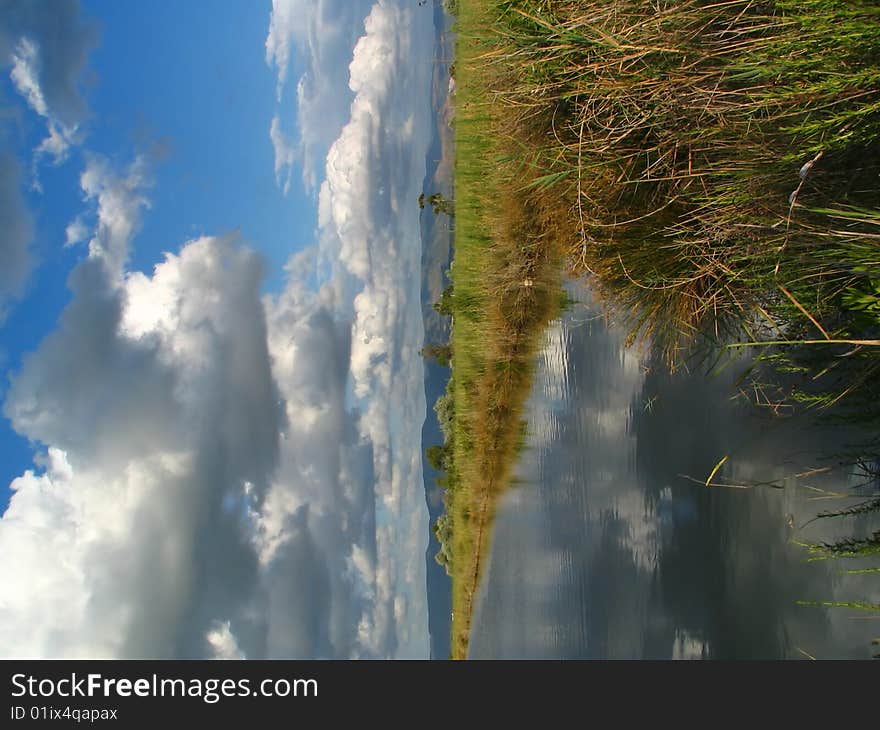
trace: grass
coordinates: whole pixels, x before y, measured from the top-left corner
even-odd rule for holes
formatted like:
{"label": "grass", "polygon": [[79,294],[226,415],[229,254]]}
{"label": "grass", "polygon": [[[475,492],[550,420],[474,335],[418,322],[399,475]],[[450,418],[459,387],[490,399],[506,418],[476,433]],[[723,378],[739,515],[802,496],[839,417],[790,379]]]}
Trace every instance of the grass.
{"label": "grass", "polygon": [[521,412],[530,389],[534,357],[544,326],[558,314],[561,300],[560,275],[564,243],[555,220],[552,201],[540,187],[532,184],[534,171],[523,170],[510,136],[509,120],[493,100],[491,87],[508,83],[505,69],[495,66],[488,74],[479,59],[486,50],[486,38],[480,34],[489,21],[485,5],[466,1],[459,4],[456,73],[455,259],[452,271],[453,357],[453,397],[452,460],[447,466],[447,513],[441,527],[451,545],[446,547],[453,588],[452,657],[466,657],[474,601],[489,549],[496,500],[508,484],[510,468],[522,437]]}
{"label": "grass", "polygon": [[[487,555],[496,500],[505,489],[522,431],[520,414],[530,387],[532,360],[544,325],[558,313],[560,270],[588,276],[607,312],[673,367],[700,352],[725,346],[756,348],[749,393],[775,410],[831,410],[876,431],[880,414],[880,8],[872,0],[461,0],[457,3],[455,229],[452,358],[454,378],[446,532],[453,586],[453,657],[466,657],[473,602]],[[862,456],[876,454],[877,442],[863,446]]]}
{"label": "grass", "polygon": [[774,309],[773,328],[797,319],[803,312],[781,294],[781,285],[808,308],[835,310],[838,296],[860,278],[857,267],[877,264],[876,240],[864,225],[835,230],[821,211],[846,205],[868,208],[876,205],[880,116],[880,12],[874,3],[826,0],[697,2],[689,1],[539,2],[497,2],[505,30],[494,54],[500,63],[517,68],[519,83],[497,98],[497,103],[514,109],[540,142],[525,151],[567,206],[574,230],[569,256],[577,269],[593,274],[597,290],[633,332],[648,335],[673,365],[696,338],[757,340],[762,310]]}

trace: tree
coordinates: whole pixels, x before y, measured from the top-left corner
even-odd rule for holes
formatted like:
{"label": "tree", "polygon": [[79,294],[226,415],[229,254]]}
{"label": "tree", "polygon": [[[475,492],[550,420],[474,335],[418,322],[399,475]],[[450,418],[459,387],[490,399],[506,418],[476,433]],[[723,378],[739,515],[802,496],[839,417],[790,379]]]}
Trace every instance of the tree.
{"label": "tree", "polygon": [[453,215],[453,203],[445,198],[439,193],[434,193],[427,196],[423,193],[421,193],[418,200],[420,209],[424,209],[426,203],[430,204],[435,215],[442,213],[449,215]]}
{"label": "tree", "polygon": [[427,344],[420,351],[420,355],[425,358],[432,358],[442,367],[449,367],[452,359],[452,349],[450,344],[436,345],[438,344]]}
{"label": "tree", "polygon": [[436,562],[446,568],[447,573],[451,575],[451,568],[453,559],[452,542],[452,525],[448,512],[440,516],[433,526],[433,532],[435,537],[440,545],[440,549],[435,556]]}
{"label": "tree", "polygon": [[446,458],[446,450],[444,445],[434,445],[426,448],[426,459],[429,465],[436,471],[444,471]]}
{"label": "tree", "polygon": [[454,421],[454,397],[453,386],[448,386],[447,392],[438,398],[434,405],[434,410],[441,430],[444,436],[444,442],[451,444],[453,439]]}
{"label": "tree", "polygon": [[453,298],[454,292],[453,285],[450,285],[442,292],[440,300],[434,303],[433,308],[439,313],[446,316],[452,316],[453,312]]}

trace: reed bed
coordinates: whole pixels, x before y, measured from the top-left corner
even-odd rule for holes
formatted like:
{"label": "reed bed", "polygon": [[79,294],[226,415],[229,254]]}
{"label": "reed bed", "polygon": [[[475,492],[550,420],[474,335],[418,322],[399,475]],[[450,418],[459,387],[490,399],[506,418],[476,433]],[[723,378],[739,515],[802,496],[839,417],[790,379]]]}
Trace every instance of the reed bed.
{"label": "reed bed", "polygon": [[[779,414],[789,409],[832,409],[875,430],[880,417],[880,9],[872,0],[458,0],[457,11],[455,221],[452,460],[445,524],[453,586],[453,656],[465,657],[474,598],[488,546],[495,498],[505,488],[521,431],[520,414],[531,380],[531,363],[540,332],[558,310],[560,267],[588,277],[606,312],[671,368],[712,349],[755,347],[749,392]],[[863,445],[861,455],[876,453],[877,442]]]}

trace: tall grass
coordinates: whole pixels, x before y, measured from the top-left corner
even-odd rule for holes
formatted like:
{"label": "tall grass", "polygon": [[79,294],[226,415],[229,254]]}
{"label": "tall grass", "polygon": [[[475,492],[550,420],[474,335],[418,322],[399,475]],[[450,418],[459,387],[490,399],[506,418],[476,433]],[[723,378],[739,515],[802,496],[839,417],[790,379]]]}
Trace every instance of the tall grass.
{"label": "tall grass", "polygon": [[574,274],[586,274],[610,315],[627,326],[632,340],[647,340],[672,368],[696,351],[727,345],[759,347],[751,384],[774,409],[849,407],[848,418],[876,427],[880,414],[880,111],[880,7],[870,0],[462,0],[457,3],[454,325],[453,332],[455,489],[448,495],[453,565],[453,656],[465,656],[473,603],[488,545],[495,499],[508,481],[537,338],[558,304],[557,269],[563,260]]}
{"label": "tall grass", "polygon": [[880,171],[880,8],[865,0],[729,0],[718,2],[687,0],[616,0],[609,2],[550,0],[495,0],[495,42],[484,61],[513,71],[517,83],[496,89],[495,102],[514,114],[523,158],[557,197],[571,228],[569,254],[575,270],[593,274],[598,291],[634,333],[648,334],[673,364],[696,337],[754,339],[768,306],[780,315],[773,327],[802,316],[779,287],[789,290],[819,319],[839,304],[838,296],[861,277],[860,268],[878,264],[876,231],[867,230],[876,221],[850,217],[845,227],[836,226],[826,211],[877,207],[877,176]]}

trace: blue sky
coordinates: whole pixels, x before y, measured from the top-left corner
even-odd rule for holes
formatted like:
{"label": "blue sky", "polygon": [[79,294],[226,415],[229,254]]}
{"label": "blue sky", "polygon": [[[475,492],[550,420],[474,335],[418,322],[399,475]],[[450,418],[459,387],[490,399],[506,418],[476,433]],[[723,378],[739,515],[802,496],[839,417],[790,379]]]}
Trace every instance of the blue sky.
{"label": "blue sky", "polygon": [[161,3],[0,0],[0,214],[4,219],[0,250],[7,266],[0,274],[0,365],[3,375],[0,463],[6,508],[0,522],[0,583],[0,656],[247,657],[420,657],[428,654],[425,564],[429,522],[422,477],[420,432],[425,415],[418,194],[424,181],[432,124],[433,9],[403,0],[297,0]]}
{"label": "blue sky", "polygon": [[[82,3],[83,22],[95,28],[97,39],[81,83],[89,109],[86,143],[60,165],[42,164],[37,171],[43,192],[23,187],[33,219],[35,265],[22,298],[11,308],[0,337],[0,365],[6,373],[19,367],[23,353],[32,351],[54,324],[69,295],[65,281],[72,267],[87,253],[82,245],[64,249],[65,228],[84,208],[78,180],[86,154],[99,154],[124,163],[143,151],[153,156],[150,212],[131,252],[131,268],[148,273],[165,252],[196,236],[239,229],[246,243],[260,251],[266,262],[264,289],[278,291],[283,283],[283,265],[293,251],[313,242],[317,223],[315,195],[294,184],[286,196],[275,182],[273,148],[267,132],[276,109],[276,76],[266,64],[263,51],[271,4],[223,0],[206,3],[123,3],[104,0]],[[8,74],[3,74],[2,104],[18,113],[22,129],[2,134],[16,151],[26,174],[31,151],[45,135],[45,123],[18,98]],[[31,465],[33,450],[4,417],[0,426],[0,460],[4,502],[9,498],[8,483]],[[288,98],[282,107],[290,116],[295,102]],[[298,76],[295,58],[290,77]]]}
{"label": "blue sky", "polygon": [[262,55],[270,4],[234,2],[188,3],[125,3],[87,2],[83,9],[98,19],[102,40],[91,59],[98,79],[92,97],[95,118],[99,125],[92,136],[96,152],[129,160],[138,148],[157,144],[163,152],[154,170],[155,184],[151,199],[154,213],[148,216],[131,264],[145,271],[158,261],[161,242],[182,241],[199,234],[240,228],[244,238],[267,258],[268,288],[281,288],[281,268],[293,249],[312,242],[316,223],[313,200],[296,185],[285,198],[273,181],[273,151],[267,132],[275,107],[273,96],[275,80]]}

